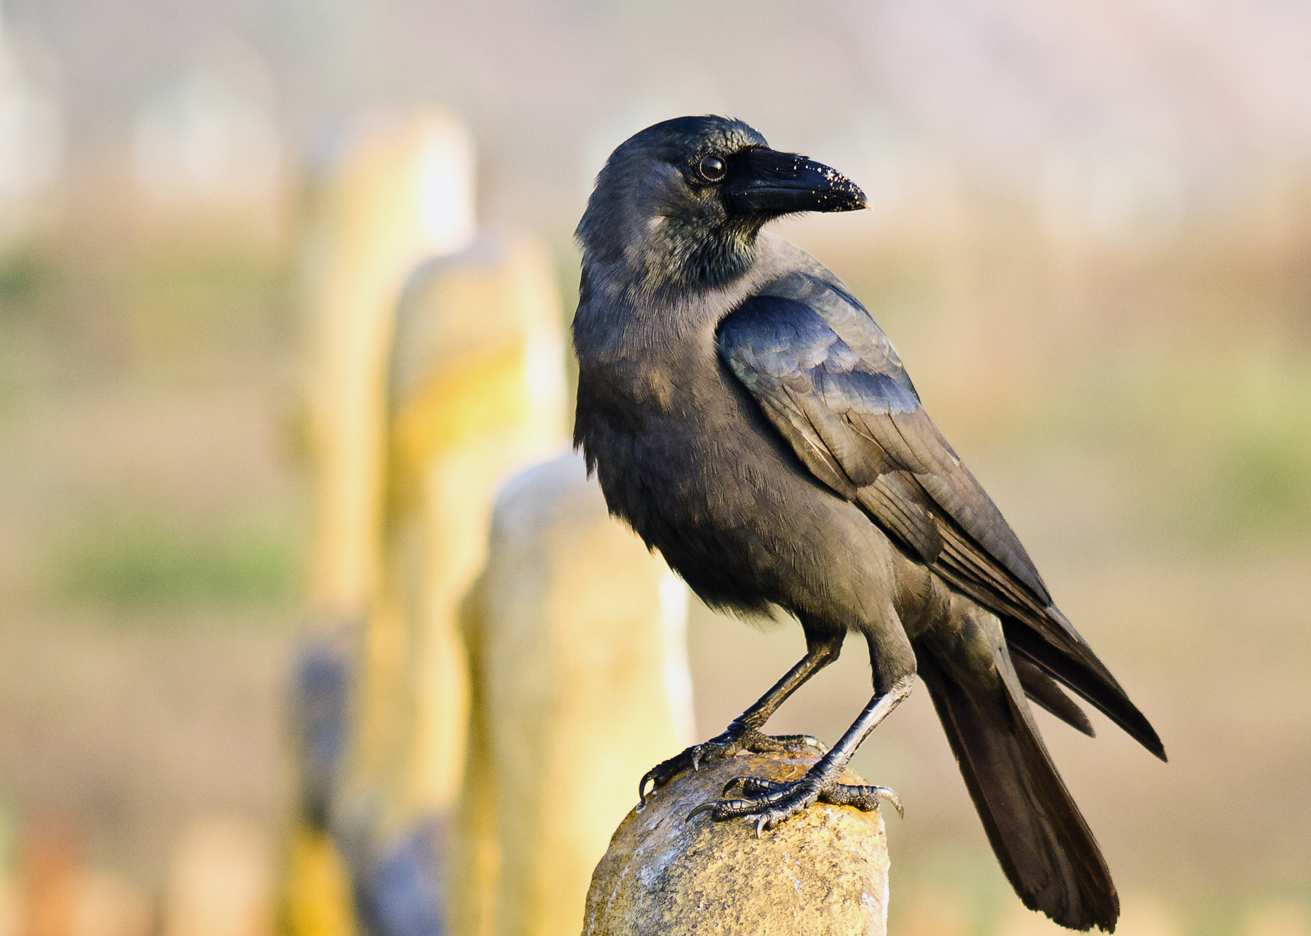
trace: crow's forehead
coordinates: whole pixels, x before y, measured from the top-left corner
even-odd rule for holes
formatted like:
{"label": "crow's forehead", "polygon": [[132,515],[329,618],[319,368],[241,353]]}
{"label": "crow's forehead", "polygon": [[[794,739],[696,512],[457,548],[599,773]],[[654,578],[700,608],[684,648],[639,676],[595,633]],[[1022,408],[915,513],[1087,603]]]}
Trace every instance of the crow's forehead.
{"label": "crow's forehead", "polygon": [[766,146],[767,142],[762,135],[744,122],[727,118],[709,115],[705,116],[677,118],[653,125],[633,136],[621,146],[619,150],[637,150],[666,160],[675,161],[695,154],[707,152],[733,152],[748,146]]}
{"label": "crow's forehead", "polygon": [[722,128],[717,129],[706,135],[704,148],[723,150],[731,152],[749,146],[766,146],[767,142],[763,136],[748,125],[735,121]]}

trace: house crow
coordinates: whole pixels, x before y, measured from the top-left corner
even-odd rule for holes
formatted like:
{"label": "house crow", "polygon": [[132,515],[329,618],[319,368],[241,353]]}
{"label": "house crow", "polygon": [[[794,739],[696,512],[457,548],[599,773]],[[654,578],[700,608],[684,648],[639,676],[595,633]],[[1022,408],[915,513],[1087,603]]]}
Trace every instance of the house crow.
{"label": "house crow", "polygon": [[[1017,536],[925,412],[897,352],[866,310],[835,275],[787,241],[761,229],[773,218],[802,211],[848,211],[866,206],[862,190],[838,172],[803,156],[773,151],[759,133],[740,121],[709,116],[679,118],[652,126],[619,145],[601,171],[576,234],[583,248],[580,298],[572,329],[579,368],[575,442],[598,477],[611,512],[625,520],[711,605],[749,614],[781,608],[801,622],[808,648],[804,657],[721,734],[653,768],[641,781],[642,793],[705,761],[742,751],[801,751],[814,747],[818,758],[802,779],[785,785],[741,777],[699,810],[718,820],[745,815],[765,830],[818,801],[870,809],[898,798],[887,788],[842,786],[837,780],[859,744],[923,678],[1000,864],[1025,905],[1072,929],[1113,928],[1119,913],[1116,891],[1096,841],[1052,764],[1029,709],[1029,699],[1089,735],[1091,723],[1061,685],[1095,706],[1153,753],[1165,759],[1157,733],[1058,608]],[[813,674],[836,658],[848,632],[858,632],[867,642],[875,690],[869,703],[830,751],[808,736],[770,737],[760,730],[779,705]]]}

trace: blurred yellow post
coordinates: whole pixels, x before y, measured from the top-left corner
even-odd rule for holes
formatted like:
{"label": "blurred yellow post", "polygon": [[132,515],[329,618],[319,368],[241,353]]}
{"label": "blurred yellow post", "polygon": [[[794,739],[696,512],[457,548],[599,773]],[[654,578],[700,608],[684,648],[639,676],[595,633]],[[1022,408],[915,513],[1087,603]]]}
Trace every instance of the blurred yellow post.
{"label": "blurred yellow post", "polygon": [[685,634],[688,592],[660,558],[651,554],[630,530],[609,516],[598,485],[587,477],[581,457],[569,453],[508,480],[496,504],[486,568],[466,601],[462,619],[474,660],[474,699],[468,769],[453,837],[450,927],[456,936],[575,936],[580,931],[589,881],[615,827],[636,801],[638,780],[648,768],[690,743],[693,732]]}
{"label": "blurred yellow post", "polygon": [[303,826],[295,831],[287,864],[286,877],[293,884],[286,896],[285,913],[288,930],[296,936],[350,936],[354,931],[353,899],[348,869],[338,847],[327,830]]}
{"label": "blurred yellow post", "polygon": [[474,238],[472,139],[460,120],[437,110],[407,114],[375,114],[361,120],[344,135],[341,155],[322,184],[315,216],[308,233],[303,275],[312,344],[308,372],[308,441],[315,478],[315,516],[318,529],[313,541],[308,600],[311,612],[353,618],[368,615],[376,592],[380,564],[387,369],[393,336],[395,308],[407,278],[421,261],[463,250]]}
{"label": "blurred yellow post", "polygon": [[[362,629],[377,607],[383,553],[388,375],[397,306],[406,280],[420,262],[464,250],[474,237],[474,146],[462,121],[440,110],[426,109],[408,113],[377,113],[358,120],[341,136],[337,153],[320,181],[305,242],[302,276],[310,344],[306,398],[306,439],[314,482],[316,528],[307,591],[308,614],[323,630]],[[302,803],[286,856],[284,910],[296,936],[351,936],[354,908],[345,860],[329,829],[342,751],[346,745],[349,690],[334,692],[327,701],[315,695],[325,682],[322,674],[302,681],[301,717]],[[326,681],[330,687],[348,679],[356,661],[346,652]]]}
{"label": "blurred yellow post", "polygon": [[351,790],[369,804],[374,790],[387,790],[377,828],[390,836],[422,819],[442,814],[453,805],[463,772],[468,706],[468,663],[457,625],[459,604],[484,561],[494,488],[503,474],[562,445],[565,421],[564,353],[561,312],[548,255],[529,240],[488,236],[459,256],[430,262],[416,271],[400,304],[390,376],[391,416],[383,586],[368,628],[352,748]]}

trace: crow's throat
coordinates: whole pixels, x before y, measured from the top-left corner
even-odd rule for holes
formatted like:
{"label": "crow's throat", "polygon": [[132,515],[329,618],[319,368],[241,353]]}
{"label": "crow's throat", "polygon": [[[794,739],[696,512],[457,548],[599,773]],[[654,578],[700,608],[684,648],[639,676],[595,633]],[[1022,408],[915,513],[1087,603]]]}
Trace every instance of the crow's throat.
{"label": "crow's throat", "polygon": [[727,284],[747,274],[757,259],[757,241],[760,225],[733,218],[722,219],[712,225],[706,225],[703,220],[689,221],[672,218],[666,222],[664,248],[656,264],[647,269],[657,288],[716,288]]}

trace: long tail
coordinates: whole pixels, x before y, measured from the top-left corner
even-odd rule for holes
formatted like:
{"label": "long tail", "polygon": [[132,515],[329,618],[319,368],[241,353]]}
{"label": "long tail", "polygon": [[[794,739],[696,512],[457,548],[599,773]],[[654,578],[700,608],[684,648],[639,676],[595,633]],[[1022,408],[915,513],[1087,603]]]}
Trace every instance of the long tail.
{"label": "long tail", "polygon": [[[1059,924],[1079,931],[1099,927],[1113,932],[1119,913],[1119,900],[1104,859],[1089,828],[1057,772],[1033,724],[1019,681],[1004,650],[994,650],[997,666],[980,673],[977,654],[961,655],[955,647],[916,647],[920,670],[991,845],[1017,894],[1028,908],[1041,911]],[[946,656],[934,651],[948,649]]]}

